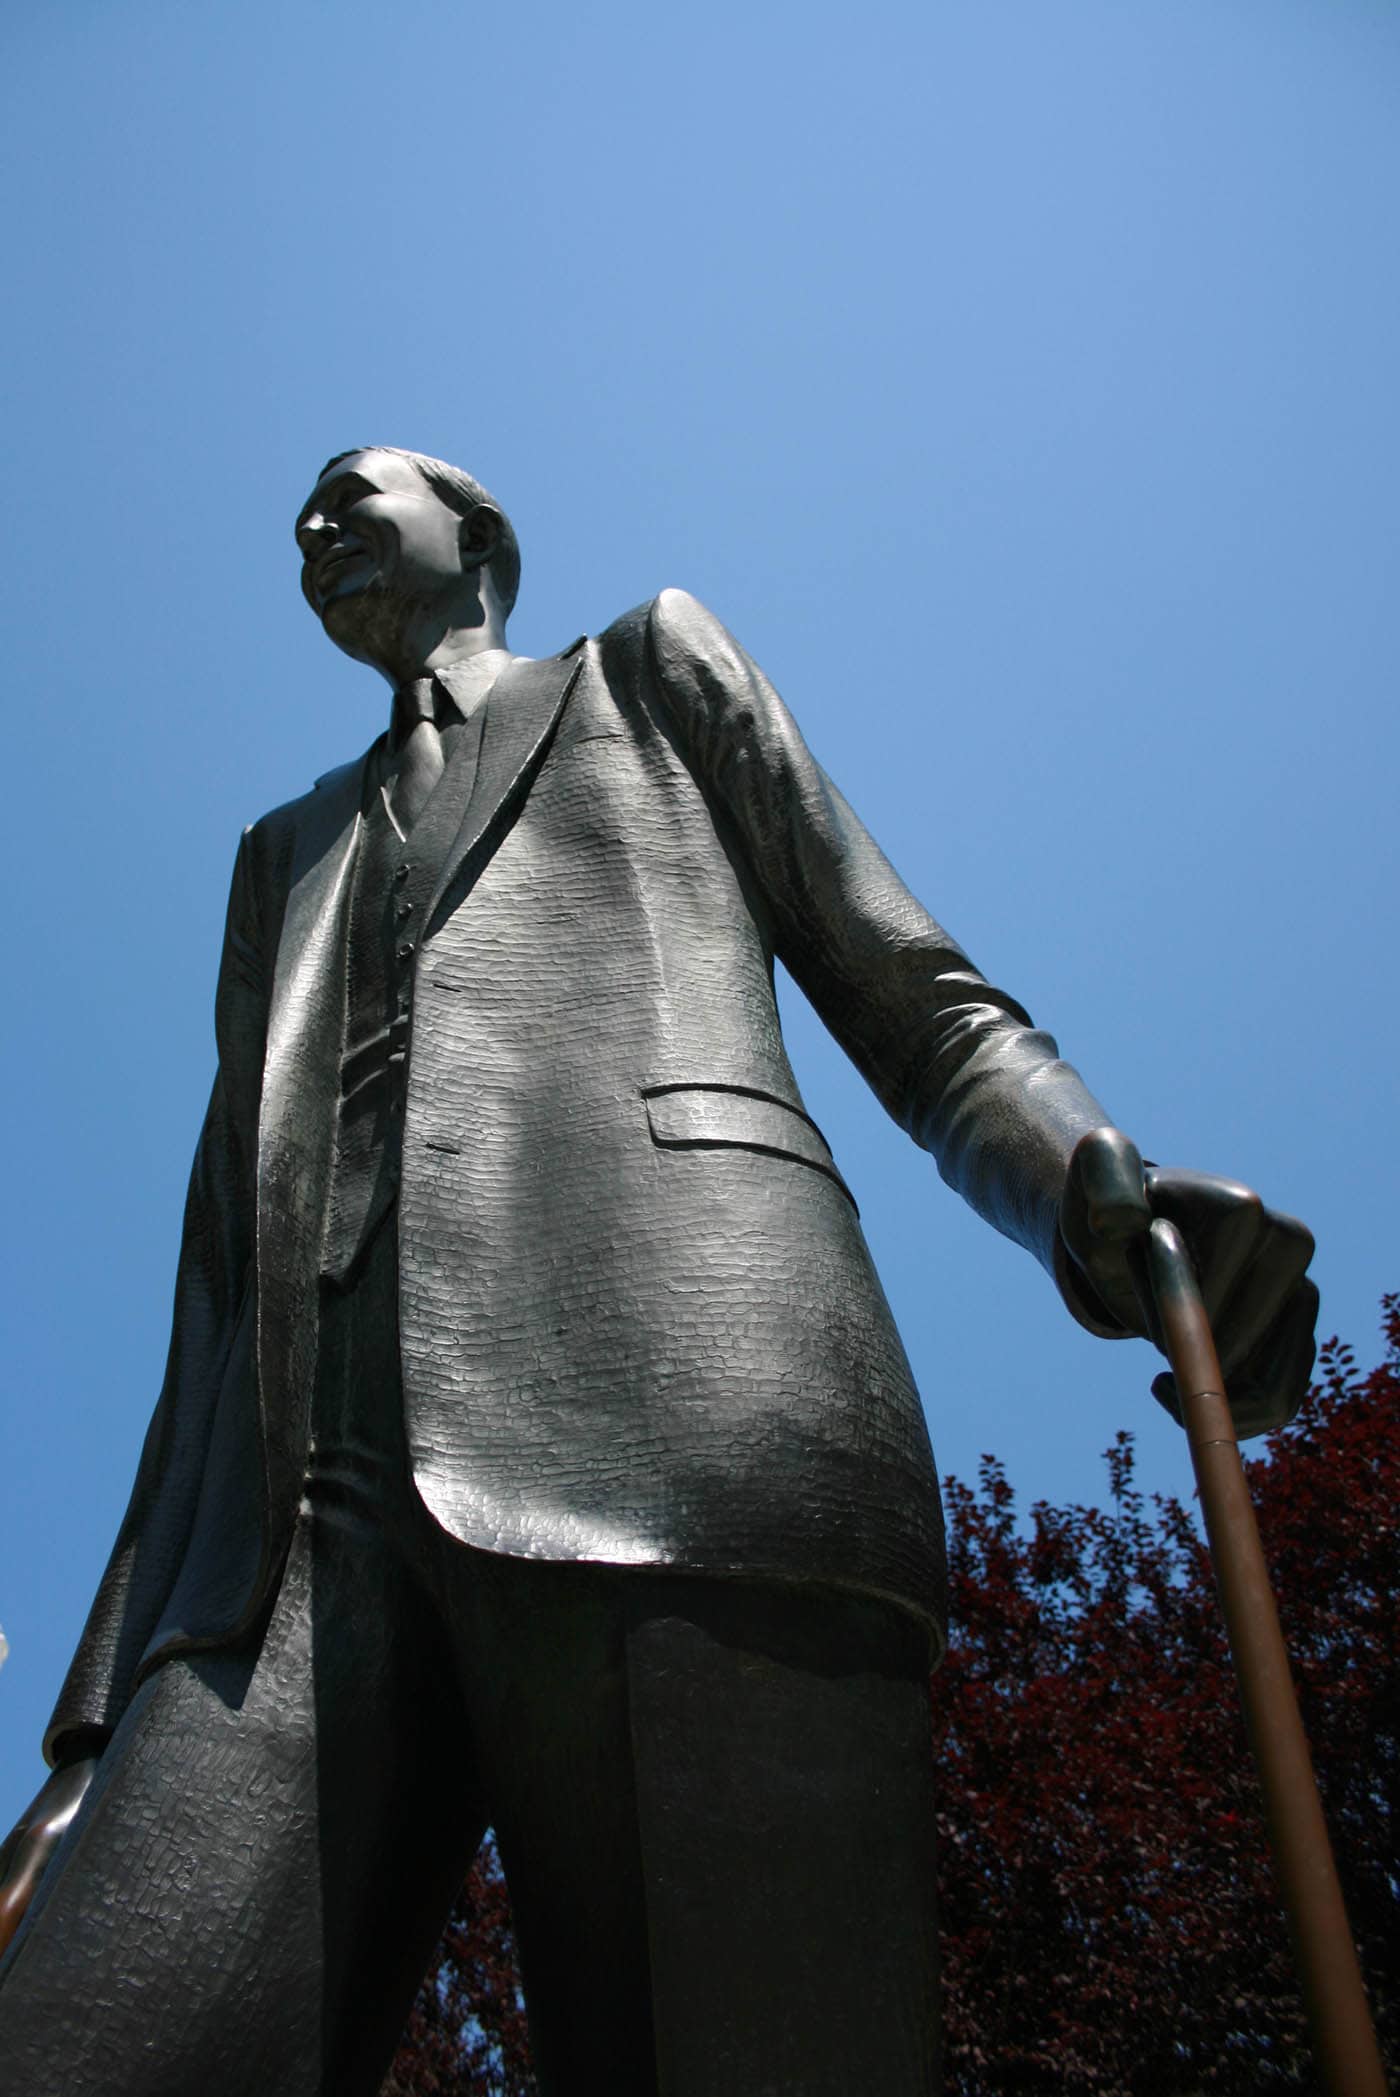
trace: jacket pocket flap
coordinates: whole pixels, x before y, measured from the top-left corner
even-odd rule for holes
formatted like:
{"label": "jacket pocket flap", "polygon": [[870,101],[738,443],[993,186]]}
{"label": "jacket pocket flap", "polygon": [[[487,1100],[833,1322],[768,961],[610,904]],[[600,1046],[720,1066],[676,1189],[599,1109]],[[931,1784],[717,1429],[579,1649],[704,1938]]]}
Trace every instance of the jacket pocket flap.
{"label": "jacket pocket flap", "polygon": [[731,1087],[686,1085],[648,1090],[644,1096],[652,1137],[662,1147],[744,1147],[792,1158],[814,1167],[831,1177],[856,1205],[819,1130],[798,1110],[771,1097]]}

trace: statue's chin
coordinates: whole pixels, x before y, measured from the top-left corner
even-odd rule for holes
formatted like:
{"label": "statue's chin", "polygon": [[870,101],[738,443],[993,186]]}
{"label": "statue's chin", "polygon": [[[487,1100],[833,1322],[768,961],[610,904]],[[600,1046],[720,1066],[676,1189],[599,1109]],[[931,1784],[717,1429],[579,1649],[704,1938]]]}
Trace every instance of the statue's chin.
{"label": "statue's chin", "polygon": [[375,578],[361,587],[331,598],[320,613],[323,629],[336,646],[353,658],[380,668],[392,657],[401,622],[397,609]]}

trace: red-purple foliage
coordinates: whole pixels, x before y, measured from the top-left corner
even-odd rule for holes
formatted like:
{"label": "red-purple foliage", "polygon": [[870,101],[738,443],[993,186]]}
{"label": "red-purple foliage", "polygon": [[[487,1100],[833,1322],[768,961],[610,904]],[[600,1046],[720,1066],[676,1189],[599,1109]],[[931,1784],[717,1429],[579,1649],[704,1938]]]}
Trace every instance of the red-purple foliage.
{"label": "red-purple foliage", "polygon": [[[1131,1436],[1108,1451],[1109,1503],[1104,1509],[1036,1505],[1023,1526],[1001,1463],[986,1457],[977,1490],[948,1479],[954,1643],[933,1690],[940,1781],[948,2091],[954,2097],[1084,2092],[1099,2097],[1219,2097],[1316,2087],[1207,1558],[1190,1515],[1175,1498],[1145,1500],[1134,1484]],[[1400,1296],[1384,1302],[1388,1360],[1362,1376],[1348,1347],[1329,1342],[1303,1412],[1248,1468],[1351,1914],[1391,2066],[1400,2052],[1400,2005],[1388,1979],[1400,1923],[1400,1667],[1397,1663],[1397,1520],[1400,1515]],[[385,2097],[525,2096],[533,2090],[503,1888],[490,1852],[466,1888],[406,2033]]]}
{"label": "red-purple foliage", "polygon": [[409,2019],[380,2097],[526,2097],[535,2094],[507,1892],[494,1843],[488,1838],[464,1884]]}

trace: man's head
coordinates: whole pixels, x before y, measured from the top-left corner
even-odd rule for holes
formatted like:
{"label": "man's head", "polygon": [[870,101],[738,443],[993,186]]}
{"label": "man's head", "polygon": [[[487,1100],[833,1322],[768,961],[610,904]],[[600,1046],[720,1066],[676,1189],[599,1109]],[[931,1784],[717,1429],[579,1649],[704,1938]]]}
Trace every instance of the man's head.
{"label": "man's head", "polygon": [[465,472],[427,456],[390,447],[373,447],[337,454],[323,469],[295,527],[303,558],[302,591],[332,639],[346,652],[379,668],[393,683],[418,673],[452,636],[483,646],[501,645],[518,584],[521,559],[512,527],[484,488]]}

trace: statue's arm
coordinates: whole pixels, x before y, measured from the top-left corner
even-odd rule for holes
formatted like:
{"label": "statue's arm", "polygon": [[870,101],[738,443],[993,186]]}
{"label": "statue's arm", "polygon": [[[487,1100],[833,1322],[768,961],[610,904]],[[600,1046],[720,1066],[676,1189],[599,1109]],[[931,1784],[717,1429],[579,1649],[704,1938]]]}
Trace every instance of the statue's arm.
{"label": "statue's arm", "polygon": [[44,1752],[54,1771],[0,1850],[0,1934],[18,1924],[38,1877],[78,1806],[108,1738],[131,1695],[138,1662],[172,1589],[192,1524],[220,1381],[251,1268],[257,1099],[267,992],[250,842],[246,837],[234,872],[216,1003],[220,1063],[194,1159],[185,1209],[166,1374],[142,1452],[133,1491],[103,1578],[45,1735]]}
{"label": "statue's arm", "polygon": [[[652,680],[697,776],[733,828],[772,916],[777,952],[895,1119],[933,1156],[944,1179],[994,1226],[1031,1250],[1051,1274],[1078,1320],[1107,1337],[1145,1331],[1121,1243],[1096,1230],[1096,1186],[1122,1164],[1123,1147],[1092,1140],[1112,1119],[1016,1000],[981,976],[960,947],[912,895],[811,754],[773,686],[715,618],[684,592],[667,591],[650,608],[647,655]],[[1152,1171],[1142,1181],[1144,1206],[1178,1221],[1198,1262],[1242,1431],[1255,1433],[1293,1415],[1311,1368],[1316,1292],[1304,1276],[1312,1241],[1303,1226],[1265,1209],[1247,1189],[1207,1174]]]}

